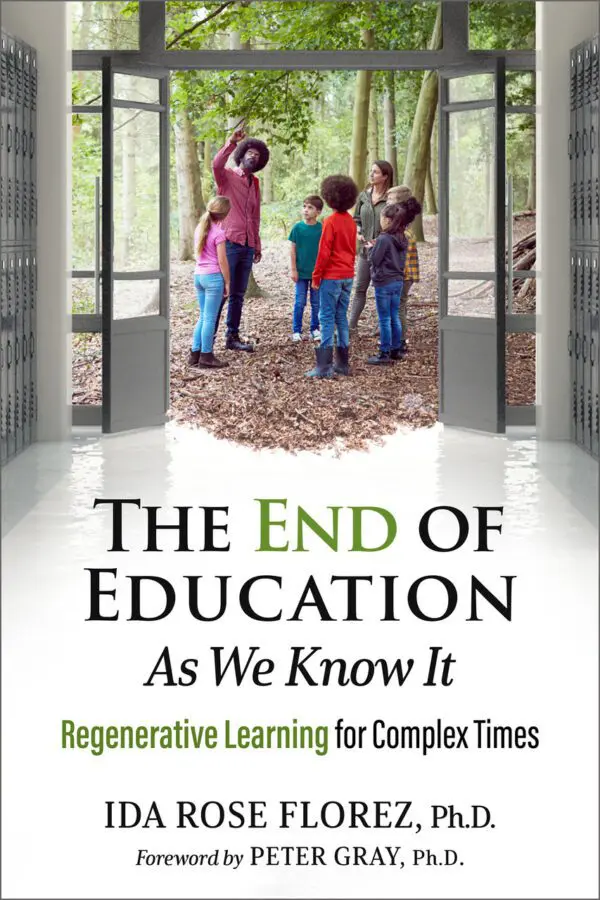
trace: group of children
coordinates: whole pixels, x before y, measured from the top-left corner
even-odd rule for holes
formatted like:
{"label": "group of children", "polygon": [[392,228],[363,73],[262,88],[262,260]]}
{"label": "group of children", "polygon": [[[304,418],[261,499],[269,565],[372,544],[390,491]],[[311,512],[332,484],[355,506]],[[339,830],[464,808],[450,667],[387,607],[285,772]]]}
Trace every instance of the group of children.
{"label": "group of children", "polygon": [[[331,377],[335,375],[349,375],[349,356],[350,334],[348,311],[354,278],[358,236],[357,223],[349,211],[356,205],[358,189],[354,181],[346,175],[333,175],[323,179],[320,195],[308,195],[303,203],[302,220],[294,225],[289,236],[292,279],[295,285],[292,341],[301,342],[304,309],[310,297],[310,334],[315,343],[316,365],[306,374],[310,377]],[[367,363],[375,365],[389,364],[402,358],[405,352],[400,312],[408,250],[413,270],[418,263],[415,242],[406,228],[421,211],[421,206],[404,186],[387,190],[374,239],[363,242],[367,252],[379,323],[380,346],[378,354],[368,358]],[[228,365],[214,357],[212,349],[221,306],[229,291],[229,273],[224,243],[225,239],[220,223],[229,211],[229,201],[221,196],[210,201],[196,231],[197,262],[195,284],[200,307],[200,317],[194,331],[192,351],[196,353],[199,367],[219,368]],[[325,202],[333,212],[322,223],[318,220]]]}

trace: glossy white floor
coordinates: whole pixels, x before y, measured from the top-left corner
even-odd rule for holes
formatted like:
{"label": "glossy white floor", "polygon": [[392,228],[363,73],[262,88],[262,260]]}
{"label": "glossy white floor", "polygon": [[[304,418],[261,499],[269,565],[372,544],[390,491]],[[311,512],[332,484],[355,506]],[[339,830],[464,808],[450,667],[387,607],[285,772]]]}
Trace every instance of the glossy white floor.
{"label": "glossy white floor", "polygon": [[[105,438],[82,432],[66,445],[35,445],[3,471],[3,796],[5,831],[4,893],[13,897],[368,897],[597,897],[598,465],[569,443],[540,443],[524,429],[496,438],[441,427],[398,435],[367,453],[314,456],[249,451],[196,432],[170,427]],[[540,746],[534,751],[439,751],[427,756],[394,750],[335,751],[321,757],[306,751],[112,751],[101,756],[60,748],[60,723],[66,717],[87,724],[164,724],[186,716],[195,723],[284,724],[291,719],[334,726],[338,718],[369,725],[378,716],[390,723],[472,723],[476,718],[540,728]],[[264,800],[273,807],[282,799],[339,800],[411,799],[424,824],[423,834],[269,827],[264,833],[219,829],[189,834],[176,829],[112,831],[104,828],[104,802],[123,799],[172,807],[175,800]],[[114,567],[126,573],[157,573],[175,583],[185,573],[230,574],[233,587],[259,572],[282,575],[286,590],[261,596],[261,609],[284,608],[283,621],[264,624],[245,619],[233,602],[221,622],[201,623],[191,618],[182,597],[175,614],[157,623],[129,623],[123,600],[119,622],[88,623],[89,589],[85,567]],[[417,671],[434,643],[457,659],[454,685],[427,691],[418,676],[403,687],[285,687],[283,676],[267,689],[210,684],[208,656],[212,646],[259,646],[286,675],[291,645],[318,646],[331,657],[414,658]],[[314,543],[309,553],[257,553],[256,497],[286,498],[322,520],[326,506],[371,505],[393,510],[398,522],[398,540],[382,554],[337,553]],[[398,622],[382,622],[380,593],[361,595],[363,623],[344,623],[338,599],[330,603],[336,622],[321,622],[311,610],[302,622],[286,622],[311,572],[329,599],[331,574],[396,574],[403,588],[425,573],[445,574],[460,588],[459,613],[441,622],[421,622],[409,615],[402,589],[398,593]],[[109,512],[91,509],[95,498],[141,498],[143,505],[230,506],[230,554],[175,553],[144,554],[141,522],[127,518],[132,553],[111,555]],[[378,844],[406,847],[407,867],[262,867],[174,869],[136,866],[137,852],[208,852],[219,848],[248,854],[250,845],[321,845],[328,855],[337,846]],[[474,522],[472,506],[503,506],[503,533],[491,535],[492,554],[474,552],[473,541],[456,553],[434,554],[418,542],[417,522],[428,507],[456,505]],[[434,803],[485,804],[494,812],[495,832],[427,832],[425,808]],[[513,622],[508,623],[487,606],[481,622],[467,622],[469,602],[462,590],[473,573],[493,589],[504,575],[516,575]],[[142,687],[167,642],[176,659],[200,658],[200,682],[190,688]],[[462,868],[415,867],[407,860],[414,847],[454,848],[465,862]]]}

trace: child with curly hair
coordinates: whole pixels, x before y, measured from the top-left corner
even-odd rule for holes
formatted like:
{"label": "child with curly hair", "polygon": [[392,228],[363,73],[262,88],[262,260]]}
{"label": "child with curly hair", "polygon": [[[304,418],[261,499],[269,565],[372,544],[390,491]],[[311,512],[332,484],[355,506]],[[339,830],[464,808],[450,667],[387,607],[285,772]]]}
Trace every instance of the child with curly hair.
{"label": "child with curly hair", "polygon": [[421,211],[421,206],[415,198],[411,197],[403,204],[387,204],[381,214],[381,232],[371,248],[369,256],[372,280],[375,291],[375,300],[379,320],[380,340],[380,350],[378,354],[367,359],[369,364],[390,364],[393,360],[402,359],[402,328],[399,315],[402,292],[408,240],[405,234],[405,229]]}
{"label": "child with curly hair", "polygon": [[[334,212],[324,220],[318,255],[313,272],[312,285],[315,290],[320,290],[320,303],[319,316],[321,329],[321,345],[316,350],[316,365],[307,375],[313,377],[330,377],[335,374],[349,375],[349,339],[348,310],[354,274],[357,234],[356,223],[348,211],[355,205],[359,190],[352,178],[344,175],[332,175],[324,179],[319,193]],[[333,361],[334,345],[334,334],[337,328],[337,340],[335,365]]]}

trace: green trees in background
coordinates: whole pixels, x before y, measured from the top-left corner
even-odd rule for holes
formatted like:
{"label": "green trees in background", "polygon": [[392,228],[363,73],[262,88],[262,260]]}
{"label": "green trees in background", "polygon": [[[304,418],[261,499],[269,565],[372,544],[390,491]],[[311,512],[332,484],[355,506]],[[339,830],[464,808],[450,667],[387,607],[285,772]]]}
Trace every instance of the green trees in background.
{"label": "green trees in background", "polygon": [[[419,72],[180,71],[172,74],[172,159],[173,237],[177,239],[179,257],[190,258],[194,226],[213,187],[209,163],[233,126],[244,118],[247,132],[267,140],[271,149],[271,163],[262,176],[266,236],[285,236],[305,194],[316,191],[324,175],[338,171],[349,172],[362,188],[366,182],[368,167],[374,158],[388,158],[396,173],[396,181],[408,183],[430,214],[436,212],[437,160],[436,130],[437,74]],[[254,0],[204,0],[204,2],[167,2],[167,46],[172,49],[287,49],[291,50],[418,49],[441,46],[440,5],[432,0],[410,3],[397,0],[349,0],[345,2]],[[471,46],[484,49],[502,47],[519,49],[533,46],[535,29],[534,2],[508,2],[471,2]],[[138,3],[73,2],[76,47],[133,47]],[[517,209],[533,205],[535,177],[533,117],[509,116],[507,124],[507,158],[514,177]],[[74,167],[78,206],[93,208],[93,190],[83,184],[84,174],[97,170],[99,129],[79,124],[74,143]],[[509,75],[507,103],[534,103],[533,81],[527,74]],[[118,167],[123,176],[131,169],[136,152],[136,124],[121,142],[124,156]],[[143,167],[137,166],[125,192],[137,200],[145,196]],[[81,103],[82,82],[74,75],[75,102]],[[75,234],[75,245],[89,236]]]}

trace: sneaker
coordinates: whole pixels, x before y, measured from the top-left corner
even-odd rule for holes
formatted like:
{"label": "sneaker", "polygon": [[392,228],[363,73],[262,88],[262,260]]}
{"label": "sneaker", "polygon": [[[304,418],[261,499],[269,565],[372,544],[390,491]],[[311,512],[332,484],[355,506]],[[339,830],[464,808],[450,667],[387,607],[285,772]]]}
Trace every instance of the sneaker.
{"label": "sneaker", "polygon": [[321,341],[321,333],[319,329],[316,329],[311,332],[311,336],[314,342],[319,342]]}
{"label": "sneaker", "polygon": [[292,342],[297,343],[302,341],[302,337],[301,333],[295,332],[294,332],[292,336]]}

